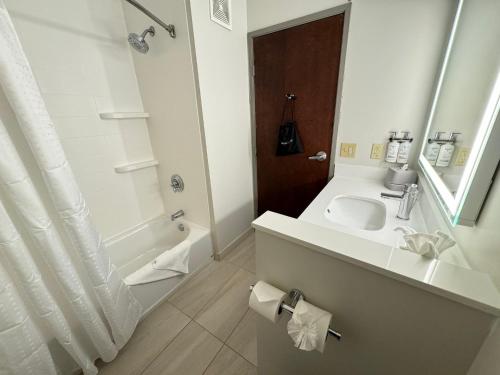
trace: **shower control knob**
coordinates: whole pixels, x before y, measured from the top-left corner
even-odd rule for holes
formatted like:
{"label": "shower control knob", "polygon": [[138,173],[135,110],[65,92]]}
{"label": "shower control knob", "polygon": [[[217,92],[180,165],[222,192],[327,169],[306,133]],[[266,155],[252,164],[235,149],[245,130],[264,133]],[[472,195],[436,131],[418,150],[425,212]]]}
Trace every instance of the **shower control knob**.
{"label": "shower control knob", "polygon": [[184,184],[183,180],[180,176],[176,174],[171,176],[171,186],[174,193],[179,193],[183,191],[184,189]]}
{"label": "shower control knob", "polygon": [[310,160],[323,161],[327,159],[327,155],[326,152],[322,151],[319,151],[316,155],[312,156],[309,156],[308,159]]}

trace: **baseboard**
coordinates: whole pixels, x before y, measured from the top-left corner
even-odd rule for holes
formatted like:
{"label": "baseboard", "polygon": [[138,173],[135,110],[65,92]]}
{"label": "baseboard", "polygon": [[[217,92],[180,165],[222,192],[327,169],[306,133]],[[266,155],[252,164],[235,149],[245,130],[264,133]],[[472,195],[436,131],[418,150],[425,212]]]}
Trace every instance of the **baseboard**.
{"label": "baseboard", "polygon": [[250,227],[247,229],[237,237],[228,245],[221,251],[215,254],[214,259],[218,261],[220,261],[235,248],[252,233],[254,232],[254,228]]}

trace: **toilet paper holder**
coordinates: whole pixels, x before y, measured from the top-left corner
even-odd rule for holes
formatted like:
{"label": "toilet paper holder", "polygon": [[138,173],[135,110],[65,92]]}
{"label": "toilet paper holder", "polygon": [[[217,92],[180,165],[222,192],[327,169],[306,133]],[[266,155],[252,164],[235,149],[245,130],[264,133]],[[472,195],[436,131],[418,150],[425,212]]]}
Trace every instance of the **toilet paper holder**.
{"label": "toilet paper holder", "polygon": [[[290,300],[290,304],[286,304],[285,302],[281,303],[280,308],[277,314],[281,314],[284,310],[285,311],[293,316],[294,309],[296,305],[299,300],[305,300],[304,293],[298,289],[293,289],[287,294]],[[327,333],[335,338],[339,341],[342,339],[342,334],[336,331],[330,327]],[[250,285],[249,289],[252,291],[255,285]]]}

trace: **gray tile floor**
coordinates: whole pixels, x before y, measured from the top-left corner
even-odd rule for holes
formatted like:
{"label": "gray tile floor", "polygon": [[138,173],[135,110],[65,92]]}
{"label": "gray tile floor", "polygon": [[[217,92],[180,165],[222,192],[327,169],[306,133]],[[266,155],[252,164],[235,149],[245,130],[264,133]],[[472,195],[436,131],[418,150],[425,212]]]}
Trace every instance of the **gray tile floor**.
{"label": "gray tile floor", "polygon": [[255,315],[248,307],[249,285],[255,282],[255,239],[253,233],[221,261],[211,263],[184,284],[164,303],[142,321],[131,339],[112,363],[102,364],[99,374],[110,375],[162,375],[166,374],[189,375],[205,374],[214,375],[232,375],[257,374],[257,352]]}

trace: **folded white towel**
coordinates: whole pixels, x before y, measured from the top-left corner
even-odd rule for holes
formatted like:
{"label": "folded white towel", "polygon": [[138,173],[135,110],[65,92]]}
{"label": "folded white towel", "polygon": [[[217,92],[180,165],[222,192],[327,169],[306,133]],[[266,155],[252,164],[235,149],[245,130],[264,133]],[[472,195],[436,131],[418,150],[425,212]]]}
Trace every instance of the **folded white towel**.
{"label": "folded white towel", "polygon": [[167,270],[176,271],[184,273],[188,273],[189,260],[191,245],[191,240],[184,240],[172,249],[164,252],[157,257],[152,263],[153,269],[158,270]]}
{"label": "folded white towel", "polygon": [[148,283],[170,278],[189,273],[189,263],[191,246],[191,242],[188,240],[184,240],[173,248],[165,251],[153,260],[126,277],[124,280],[127,285],[136,285]]}
{"label": "folded white towel", "polygon": [[295,308],[291,319],[287,325],[287,330],[294,343],[296,348],[306,351],[318,350],[319,352],[323,353],[332,314],[317,307],[303,300],[299,300]]}

